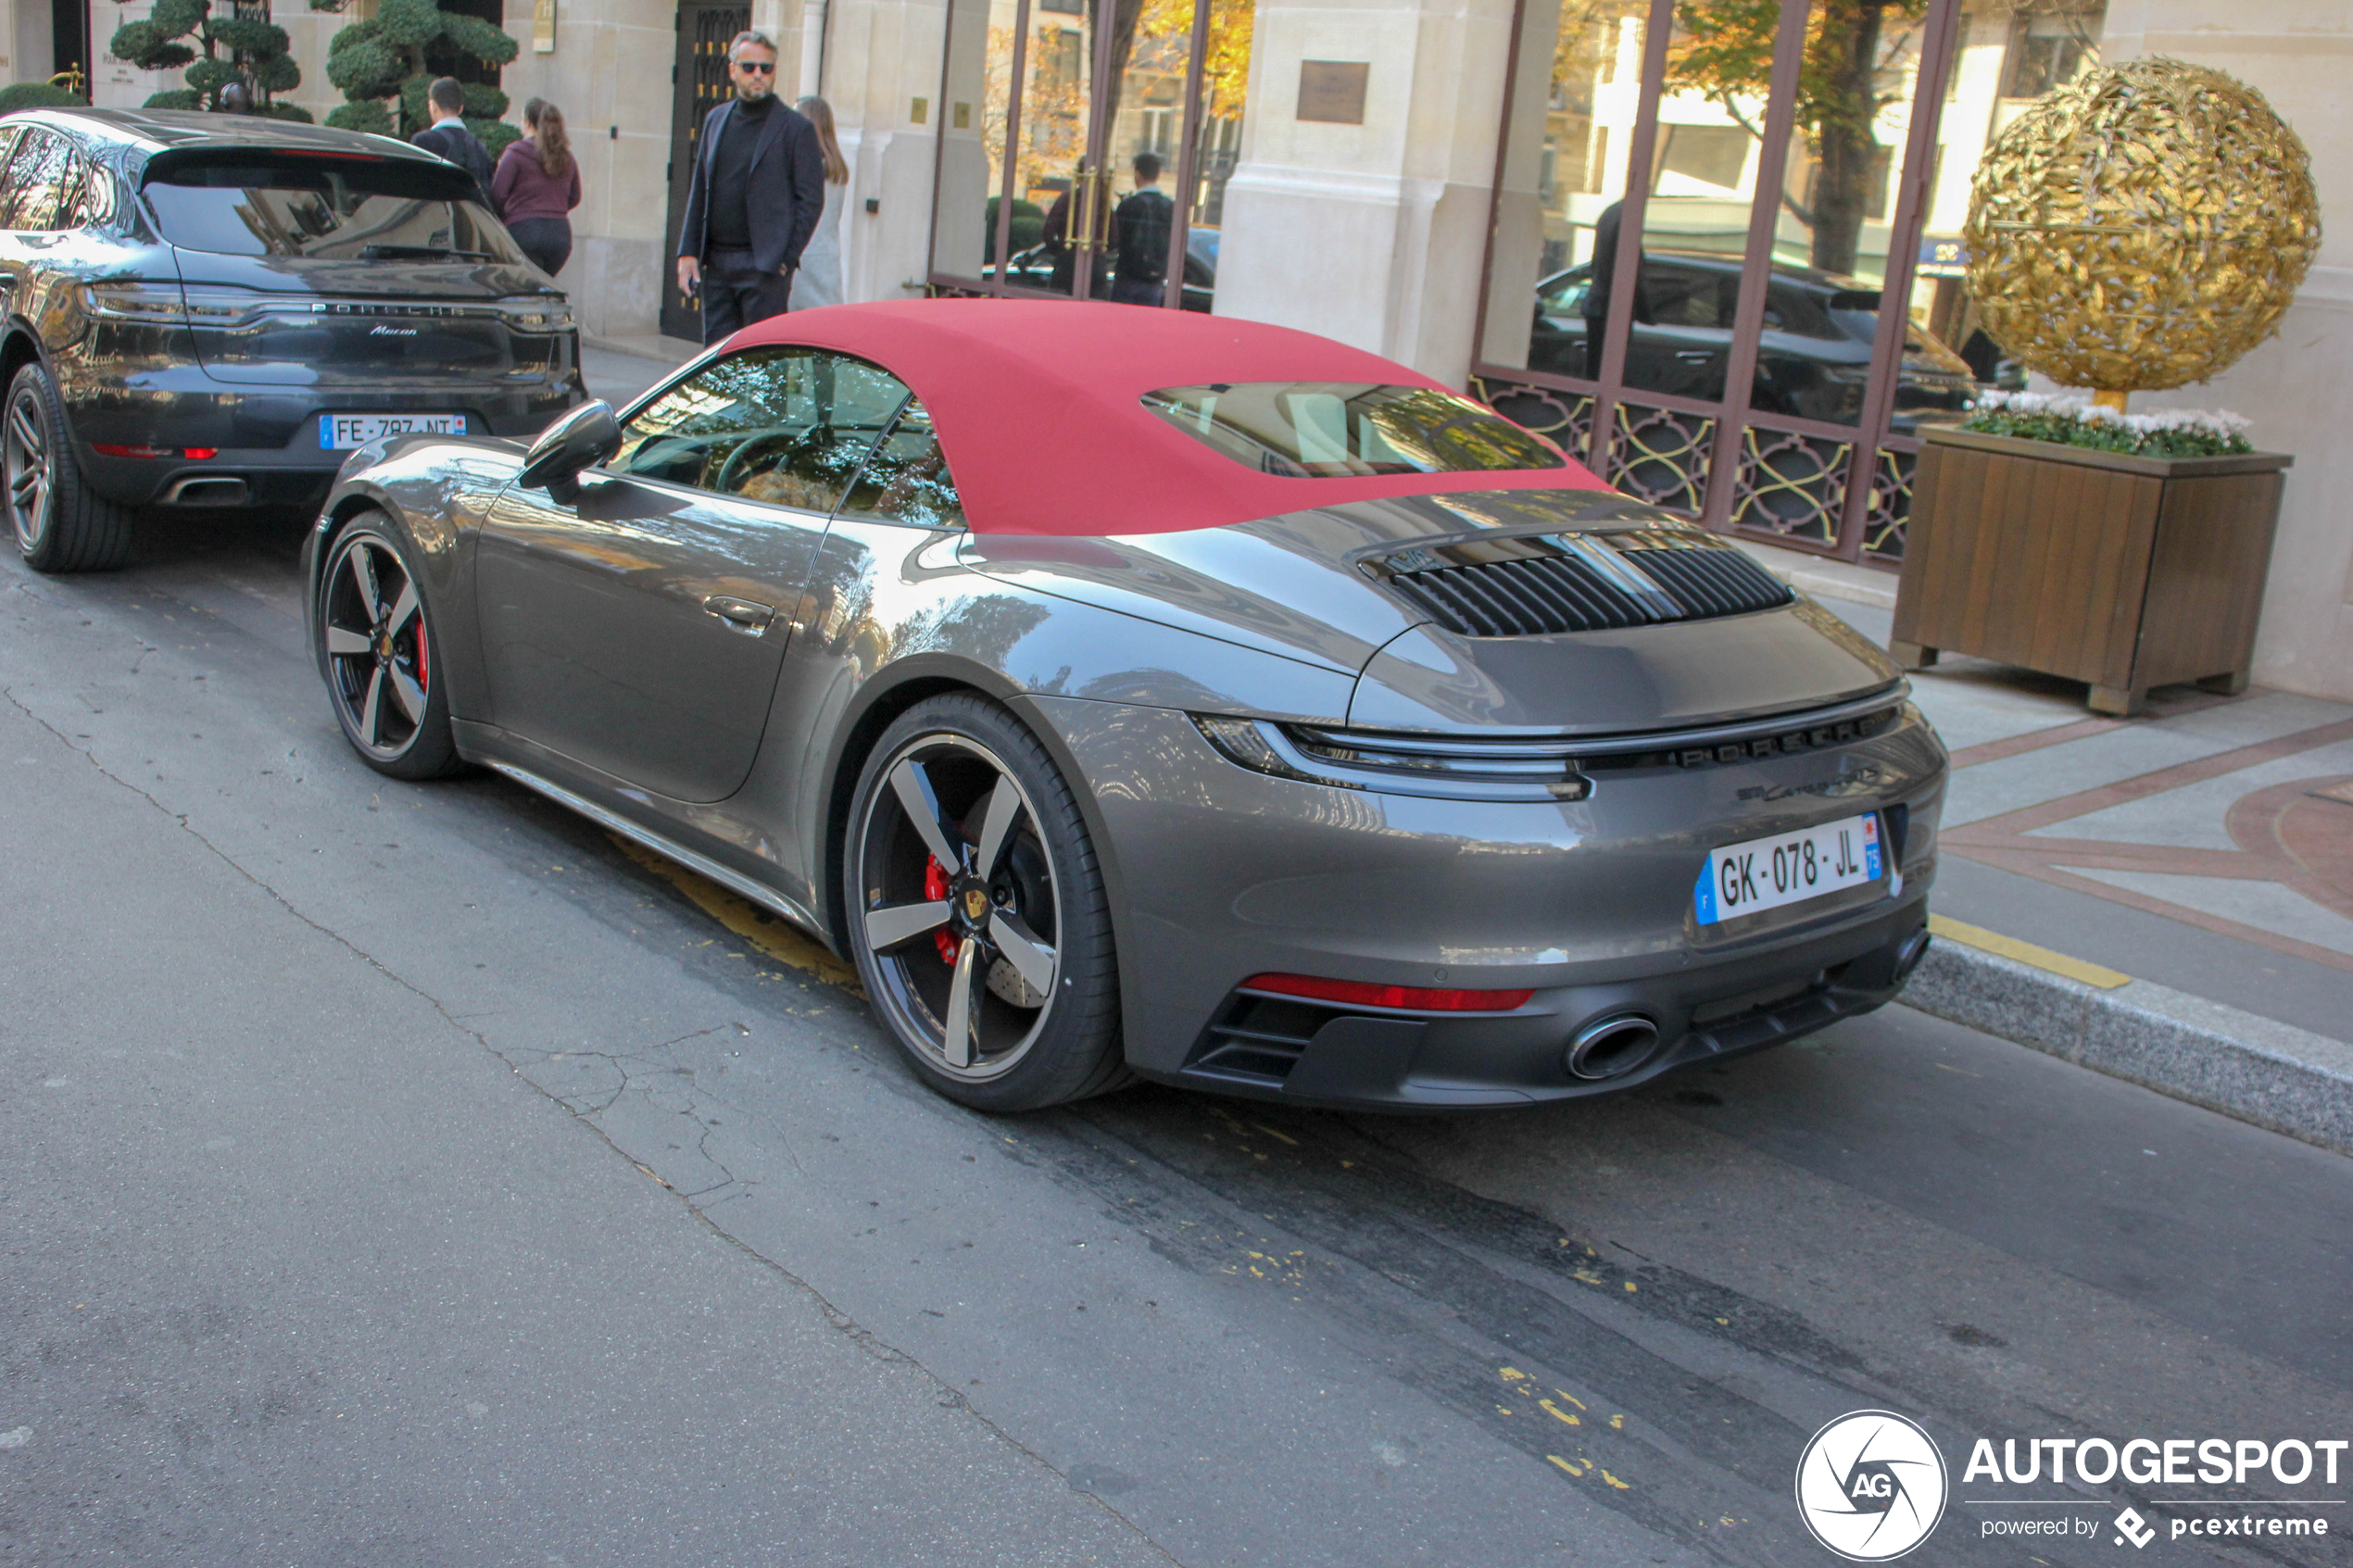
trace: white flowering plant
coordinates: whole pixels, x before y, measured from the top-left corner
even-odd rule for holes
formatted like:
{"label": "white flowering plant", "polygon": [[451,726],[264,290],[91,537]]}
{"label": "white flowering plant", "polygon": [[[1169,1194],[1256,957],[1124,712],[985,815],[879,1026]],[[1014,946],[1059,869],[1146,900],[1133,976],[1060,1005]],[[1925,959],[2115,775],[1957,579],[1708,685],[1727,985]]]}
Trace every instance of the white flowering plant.
{"label": "white flowering plant", "polygon": [[2147,413],[2121,412],[2096,405],[2081,395],[1988,391],[1977,395],[1971,415],[1959,428],[1969,431],[2155,458],[2194,458],[2248,453],[2254,449],[2246,433],[2249,420],[2228,411],[2169,410]]}

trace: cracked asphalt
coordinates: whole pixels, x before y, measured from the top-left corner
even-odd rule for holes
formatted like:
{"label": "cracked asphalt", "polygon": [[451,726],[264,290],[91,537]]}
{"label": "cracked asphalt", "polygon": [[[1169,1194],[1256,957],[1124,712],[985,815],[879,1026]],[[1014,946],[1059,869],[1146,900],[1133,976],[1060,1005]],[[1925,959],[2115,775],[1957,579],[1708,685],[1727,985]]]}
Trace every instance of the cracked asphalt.
{"label": "cracked asphalt", "polygon": [[[60,581],[0,568],[0,1562],[294,1564],[1668,1564],[1825,1562],[1787,1500],[1799,1449],[1824,1420],[1866,1406],[1916,1415],[1956,1461],[1974,1436],[2342,1432],[2353,1424],[2353,1187],[2345,1160],[1898,1008],[1790,1047],[1614,1101],[1478,1120],[1348,1119],[1146,1089],[1017,1121],[971,1115],[913,1085],[853,994],[802,965],[787,933],[493,776],[396,785],[348,757],[302,653],[293,527],[241,520],[146,526],[131,571]],[[1959,1505],[1912,1562],[2108,1562],[2108,1540],[2001,1546]],[[2164,1561],[2339,1562],[2332,1542],[2152,1547]]]}

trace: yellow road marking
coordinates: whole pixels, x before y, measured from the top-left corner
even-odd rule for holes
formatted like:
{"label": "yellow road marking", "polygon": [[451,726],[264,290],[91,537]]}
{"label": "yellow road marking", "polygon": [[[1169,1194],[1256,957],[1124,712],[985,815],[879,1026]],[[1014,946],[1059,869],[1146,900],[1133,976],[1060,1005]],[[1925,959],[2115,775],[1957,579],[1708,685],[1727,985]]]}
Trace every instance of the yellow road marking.
{"label": "yellow road marking", "polygon": [[2131,975],[1933,913],[1928,924],[1934,936],[2009,959],[2101,989],[2114,990],[2131,982]]}
{"label": "yellow road marking", "polygon": [[864,995],[852,967],[842,962],[810,937],[707,879],[619,835],[607,835],[633,861],[673,885],[692,903],[767,957],[862,998]]}

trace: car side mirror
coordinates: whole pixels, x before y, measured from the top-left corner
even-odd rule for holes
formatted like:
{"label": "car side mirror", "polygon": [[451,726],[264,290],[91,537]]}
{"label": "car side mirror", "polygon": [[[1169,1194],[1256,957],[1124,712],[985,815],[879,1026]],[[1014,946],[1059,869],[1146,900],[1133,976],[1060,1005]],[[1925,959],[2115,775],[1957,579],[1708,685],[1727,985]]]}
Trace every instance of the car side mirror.
{"label": "car side mirror", "polygon": [[517,482],[526,488],[545,489],[558,502],[569,504],[579,494],[578,474],[613,456],[621,445],[621,431],[611,407],[603,401],[592,401],[566,412],[540,433],[530,445]]}

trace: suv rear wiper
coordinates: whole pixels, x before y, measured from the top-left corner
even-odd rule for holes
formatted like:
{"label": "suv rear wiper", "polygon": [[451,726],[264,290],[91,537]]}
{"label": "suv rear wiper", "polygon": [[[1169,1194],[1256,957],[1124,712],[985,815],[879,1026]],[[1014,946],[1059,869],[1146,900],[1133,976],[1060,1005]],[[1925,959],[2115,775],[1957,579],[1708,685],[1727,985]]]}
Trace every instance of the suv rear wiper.
{"label": "suv rear wiper", "polygon": [[360,250],[359,258],[365,260],[390,259],[450,259],[494,261],[501,259],[493,253],[433,246],[369,244]]}

